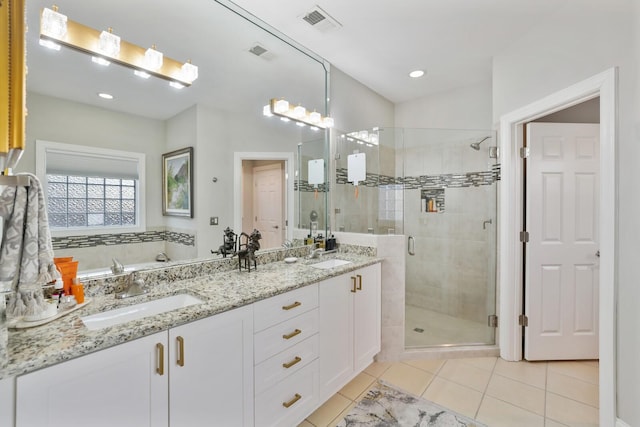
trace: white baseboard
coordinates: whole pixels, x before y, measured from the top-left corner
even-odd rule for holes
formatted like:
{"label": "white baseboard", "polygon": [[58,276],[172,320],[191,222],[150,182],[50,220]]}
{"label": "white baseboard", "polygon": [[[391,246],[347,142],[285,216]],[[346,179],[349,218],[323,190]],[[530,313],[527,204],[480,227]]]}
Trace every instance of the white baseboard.
{"label": "white baseboard", "polygon": [[616,426],[614,427],[631,427],[631,426],[620,419],[618,418],[616,421]]}

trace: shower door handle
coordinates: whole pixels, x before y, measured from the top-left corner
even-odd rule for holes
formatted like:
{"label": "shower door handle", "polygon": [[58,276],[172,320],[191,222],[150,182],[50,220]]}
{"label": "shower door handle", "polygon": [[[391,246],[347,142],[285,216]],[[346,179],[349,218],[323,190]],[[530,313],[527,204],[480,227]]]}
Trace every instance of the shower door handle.
{"label": "shower door handle", "polygon": [[414,256],[415,254],[415,240],[413,236],[409,236],[408,239],[408,248],[407,248],[409,255]]}

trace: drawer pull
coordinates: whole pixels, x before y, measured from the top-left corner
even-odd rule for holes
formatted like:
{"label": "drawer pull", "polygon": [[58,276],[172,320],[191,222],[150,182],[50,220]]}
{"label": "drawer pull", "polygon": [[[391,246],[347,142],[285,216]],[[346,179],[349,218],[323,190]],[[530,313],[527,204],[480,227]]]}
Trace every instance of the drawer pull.
{"label": "drawer pull", "polygon": [[302,360],[300,357],[296,356],[293,360],[287,363],[283,363],[283,367],[288,369],[289,368],[295,365],[301,361]]}
{"label": "drawer pull", "polygon": [[352,276],[351,277],[352,283],[352,287],[351,291],[352,293],[356,293],[356,277]]}
{"label": "drawer pull", "polygon": [[297,301],[291,304],[286,306],[282,306],[282,310],[290,310],[297,307],[302,305],[302,303]]}
{"label": "drawer pull", "polygon": [[184,355],[184,339],[182,336],[178,336],[176,339],[178,343],[179,354],[178,356],[177,365],[183,367],[185,362]]}
{"label": "drawer pull", "polygon": [[156,371],[160,376],[164,375],[164,348],[163,344],[157,342],[156,347],[158,354],[157,364]]}
{"label": "drawer pull", "polygon": [[358,281],[358,285],[357,290],[362,290],[362,275],[357,274],[359,275],[357,275]]}
{"label": "drawer pull", "polygon": [[289,408],[299,400],[303,397],[297,393],[296,393],[294,397],[294,398],[287,402],[283,402],[282,404],[285,408]]}
{"label": "drawer pull", "polygon": [[302,331],[298,329],[295,329],[294,331],[288,334],[283,335],[282,337],[287,340],[292,338],[300,334]]}

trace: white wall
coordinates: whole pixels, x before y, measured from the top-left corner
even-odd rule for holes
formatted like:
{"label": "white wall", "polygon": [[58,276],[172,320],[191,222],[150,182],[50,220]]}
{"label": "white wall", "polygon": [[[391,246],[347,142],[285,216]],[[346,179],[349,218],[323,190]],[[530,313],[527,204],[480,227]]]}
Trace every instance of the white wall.
{"label": "white wall", "polygon": [[394,127],[394,104],[369,88],[346,74],[335,67],[331,67],[330,76],[330,114],[334,119],[336,128],[347,132],[351,131],[367,129],[374,127]]}
{"label": "white wall", "polygon": [[29,92],[27,96],[28,116],[26,122],[26,146],[17,171],[28,171],[35,172],[35,141],[40,139],[56,142],[108,148],[119,150],[140,152],[146,154],[146,206],[146,227],[163,225],[161,210],[161,188],[153,183],[160,178],[161,158],[165,143],[165,129],[164,122],[133,115],[120,113],[75,102]]}
{"label": "white wall", "polygon": [[454,129],[492,129],[492,86],[491,81],[486,81],[448,91],[441,92],[422,98],[397,104],[395,110],[395,126],[399,128],[431,128]]}
{"label": "white wall", "polygon": [[[638,99],[636,63],[638,59],[638,42],[633,50],[633,23],[637,27],[640,22],[638,6],[624,0],[590,1],[579,2],[569,1],[565,7],[517,40],[493,59],[493,117],[495,122],[502,115],[614,66],[619,67],[619,127],[618,166],[619,186],[617,251],[618,263],[617,273],[618,299],[618,416],[629,425],[640,425],[640,407],[637,403],[640,392],[640,368],[638,364],[640,337],[637,332],[640,324],[640,311],[636,308],[639,300],[637,261],[640,257],[638,217],[640,219],[640,197],[637,190],[640,174],[637,164],[640,155],[638,111],[634,98]],[[603,282],[600,286],[615,286]]]}

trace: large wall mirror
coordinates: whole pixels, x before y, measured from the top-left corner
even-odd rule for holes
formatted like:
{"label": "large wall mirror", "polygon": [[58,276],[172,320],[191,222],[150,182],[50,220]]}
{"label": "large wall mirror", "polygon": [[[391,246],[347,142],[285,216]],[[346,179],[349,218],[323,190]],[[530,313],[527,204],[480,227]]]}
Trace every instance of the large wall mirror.
{"label": "large wall mirror", "polygon": [[[71,20],[100,31],[110,29],[124,40],[145,48],[154,46],[167,57],[197,65],[199,77],[192,85],[178,90],[159,77],[140,78],[130,69],[113,63],[105,66],[93,62],[91,56],[65,47],[55,51],[39,45],[40,10],[53,7],[48,0],[27,0],[27,110],[25,154],[15,171],[36,171],[38,145],[51,143],[144,154],[144,192],[137,195],[144,206],[143,218],[138,218],[142,227],[130,234],[117,227],[95,234],[76,227],[67,231],[53,231],[56,256],[73,256],[79,260],[81,271],[109,267],[114,256],[126,265],[152,261],[162,252],[173,260],[207,257],[222,244],[224,228],[241,226],[246,233],[254,224],[250,217],[257,218],[256,196],[242,195],[242,222],[234,202],[234,192],[251,190],[251,186],[234,186],[236,153],[256,153],[256,159],[242,157],[242,179],[260,179],[255,176],[276,168],[282,172],[282,202],[285,224],[280,230],[281,239],[269,244],[275,246],[292,236],[289,210],[300,204],[296,193],[287,159],[297,159],[298,144],[325,139],[324,133],[263,116],[263,107],[272,98],[281,98],[324,113],[326,106],[327,64],[312,54],[301,50],[241,15],[234,4],[223,0],[186,0],[179,2],[136,0],[56,1],[58,10]],[[193,146],[193,217],[162,215],[162,155]],[[88,193],[79,193],[74,202],[61,202],[55,209],[75,215],[74,209],[91,209]],[[81,187],[69,182],[66,189],[68,196]],[[109,93],[114,99],[100,98],[99,93]]]}

